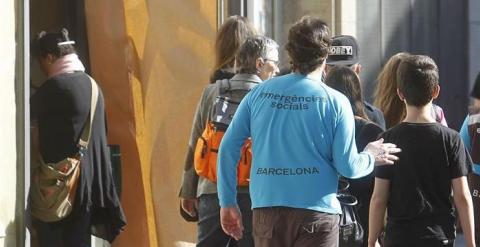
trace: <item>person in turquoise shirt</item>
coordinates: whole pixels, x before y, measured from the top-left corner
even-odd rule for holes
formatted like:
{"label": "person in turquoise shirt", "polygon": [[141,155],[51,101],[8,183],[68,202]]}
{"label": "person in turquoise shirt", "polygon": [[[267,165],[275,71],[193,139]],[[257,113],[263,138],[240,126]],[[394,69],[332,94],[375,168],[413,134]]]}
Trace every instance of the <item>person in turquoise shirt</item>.
{"label": "person in turquoise shirt", "polygon": [[[472,172],[469,177],[469,184],[470,190],[472,194],[472,199],[474,207],[475,232],[480,233],[480,138],[480,107],[480,103],[479,99],[475,98],[474,103],[470,110],[470,115],[467,116],[464,121],[460,131],[461,138],[463,139],[466,148],[467,148],[471,155],[473,163]],[[477,245],[480,245],[480,234],[476,234],[476,238],[475,241]],[[474,92],[471,93],[474,95]]]}
{"label": "person in turquoise shirt", "polygon": [[338,246],[338,226],[341,209],[336,196],[339,174],[351,178],[361,177],[371,173],[375,164],[391,164],[398,158],[392,154],[401,151],[392,144],[384,144],[382,139],[368,144],[364,151],[358,152],[355,143],[354,118],[349,101],[344,95],[326,86],[321,80],[331,42],[327,25],[320,18],[304,17],[290,29],[286,48],[292,60],[294,73],[272,79],[254,88],[242,101],[220,145],[217,170],[218,179],[217,185],[221,210],[221,222],[223,230],[229,235],[236,239],[242,238],[242,222],[236,199],[236,175],[241,146],[247,138],[251,136],[253,158],[250,176],[250,190],[253,212],[253,233],[255,246]]}
{"label": "person in turquoise shirt", "polygon": [[464,121],[461,128],[460,133],[461,137],[464,142],[466,147],[471,154],[472,159],[474,163],[472,169],[473,173],[480,176],[480,143],[472,143],[472,140],[476,140],[478,141],[480,137],[480,133],[477,132],[480,130],[480,112],[475,114],[467,116]]}

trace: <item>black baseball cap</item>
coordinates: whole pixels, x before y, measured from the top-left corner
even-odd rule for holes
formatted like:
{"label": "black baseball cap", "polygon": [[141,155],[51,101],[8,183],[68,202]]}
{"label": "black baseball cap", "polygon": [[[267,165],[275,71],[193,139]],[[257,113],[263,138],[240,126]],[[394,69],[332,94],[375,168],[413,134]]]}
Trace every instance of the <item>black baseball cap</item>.
{"label": "black baseball cap", "polygon": [[326,62],[327,65],[343,65],[348,66],[353,65],[359,62],[359,58],[358,54],[359,52],[359,48],[356,40],[353,36],[347,35],[340,35],[332,38],[332,42],[328,56]]}

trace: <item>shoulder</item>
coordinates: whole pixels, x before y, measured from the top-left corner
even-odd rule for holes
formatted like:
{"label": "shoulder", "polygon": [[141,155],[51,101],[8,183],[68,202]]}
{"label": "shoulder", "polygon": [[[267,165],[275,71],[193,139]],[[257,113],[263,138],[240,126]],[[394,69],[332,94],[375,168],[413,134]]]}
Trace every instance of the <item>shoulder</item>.
{"label": "shoulder", "polygon": [[378,108],[366,101],[364,101],[365,110],[370,111],[368,112],[372,112],[378,115],[383,115],[383,112]]}
{"label": "shoulder", "polygon": [[328,100],[336,107],[346,107],[350,109],[351,109],[351,105],[349,99],[343,94],[338,91],[331,88],[324,84],[322,85],[325,91],[327,96],[327,100]]}
{"label": "shoulder", "polygon": [[90,80],[90,76],[83,72],[75,72],[73,73],[66,73],[57,75],[49,79],[50,82],[59,84],[74,81],[85,81]]}
{"label": "shoulder", "polygon": [[202,94],[202,97],[215,97],[217,96],[219,91],[220,83],[221,80],[217,80],[217,81],[204,87]]}
{"label": "shoulder", "polygon": [[371,121],[369,121],[365,119],[356,117],[355,119],[355,123],[360,127],[360,130],[364,130],[369,132],[373,132],[382,133],[384,130],[377,124]]}
{"label": "shoulder", "polygon": [[459,132],[458,132],[455,130],[448,127],[442,125],[438,123],[436,126],[440,129],[439,130],[443,135],[448,137],[452,139],[459,139],[461,138]]}
{"label": "shoulder", "polygon": [[40,87],[38,91],[44,93],[57,93],[73,91],[73,93],[77,92],[80,89],[89,87],[90,83],[90,77],[86,74],[82,72],[74,72],[76,73],[61,74],[50,78]]}
{"label": "shoulder", "polygon": [[210,83],[213,84],[218,80],[227,79],[229,79],[233,77],[234,75],[234,73],[219,69],[218,68],[213,74],[210,80]]}
{"label": "shoulder", "polygon": [[402,123],[402,122],[398,124],[383,132],[381,135],[383,138],[387,138],[391,136],[393,136],[404,131],[405,127]]}
{"label": "shoulder", "polygon": [[355,128],[357,133],[358,131],[358,135],[365,136],[370,136],[374,138],[378,137],[380,134],[384,132],[384,131],[380,126],[375,123],[365,119],[359,117],[355,117]]}

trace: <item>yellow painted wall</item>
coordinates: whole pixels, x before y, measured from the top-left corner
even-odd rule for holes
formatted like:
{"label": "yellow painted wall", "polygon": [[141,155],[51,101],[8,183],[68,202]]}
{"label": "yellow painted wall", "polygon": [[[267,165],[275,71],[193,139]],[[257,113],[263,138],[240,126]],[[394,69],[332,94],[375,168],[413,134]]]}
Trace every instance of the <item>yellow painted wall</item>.
{"label": "yellow painted wall", "polygon": [[109,126],[109,143],[120,143],[122,151],[123,186],[122,203],[126,212],[128,221],[127,230],[119,237],[113,246],[176,246],[178,241],[192,242],[196,239],[195,224],[184,222],[179,215],[179,203],[178,194],[186,148],[194,110],[202,89],[208,82],[209,74],[213,65],[213,43],[216,31],[216,0],[126,0],[122,2],[110,0],[100,1],[86,0],[86,11],[91,63],[93,75],[97,79],[105,94]]}
{"label": "yellow painted wall", "polygon": [[85,7],[91,67],[93,77],[96,79],[103,91],[105,99],[108,124],[108,137],[109,143],[119,144],[122,152],[123,189],[122,198],[122,203],[128,222],[126,229],[115,241],[115,246],[156,246],[149,237],[151,230],[147,222],[148,217],[146,204],[150,202],[145,193],[142,177],[142,166],[145,166],[140,161],[140,155],[139,148],[136,143],[137,134],[142,129],[137,127],[135,119],[135,112],[131,88],[131,83],[127,72],[126,53],[128,45],[123,6],[120,1],[110,0],[101,1],[91,0],[86,0]]}
{"label": "yellow painted wall", "polygon": [[16,169],[17,165],[16,154],[16,116],[15,93],[15,53],[16,49],[15,30],[15,16],[14,1],[5,1],[1,3],[0,14],[1,18],[0,27],[2,37],[0,41],[0,78],[1,87],[0,94],[0,114],[1,118],[0,125],[0,135],[2,139],[0,142],[0,205],[0,247],[7,246],[16,246],[15,215],[16,191],[16,181],[17,173]]}

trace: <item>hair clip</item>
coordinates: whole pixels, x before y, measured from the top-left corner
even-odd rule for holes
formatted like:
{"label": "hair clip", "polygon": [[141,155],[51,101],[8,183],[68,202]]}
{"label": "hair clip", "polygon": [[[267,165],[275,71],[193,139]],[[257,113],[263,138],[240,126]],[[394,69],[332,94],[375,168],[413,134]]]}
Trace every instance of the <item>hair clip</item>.
{"label": "hair clip", "polygon": [[67,45],[71,45],[75,44],[75,41],[63,41],[65,42],[61,42],[57,43],[57,46]]}

